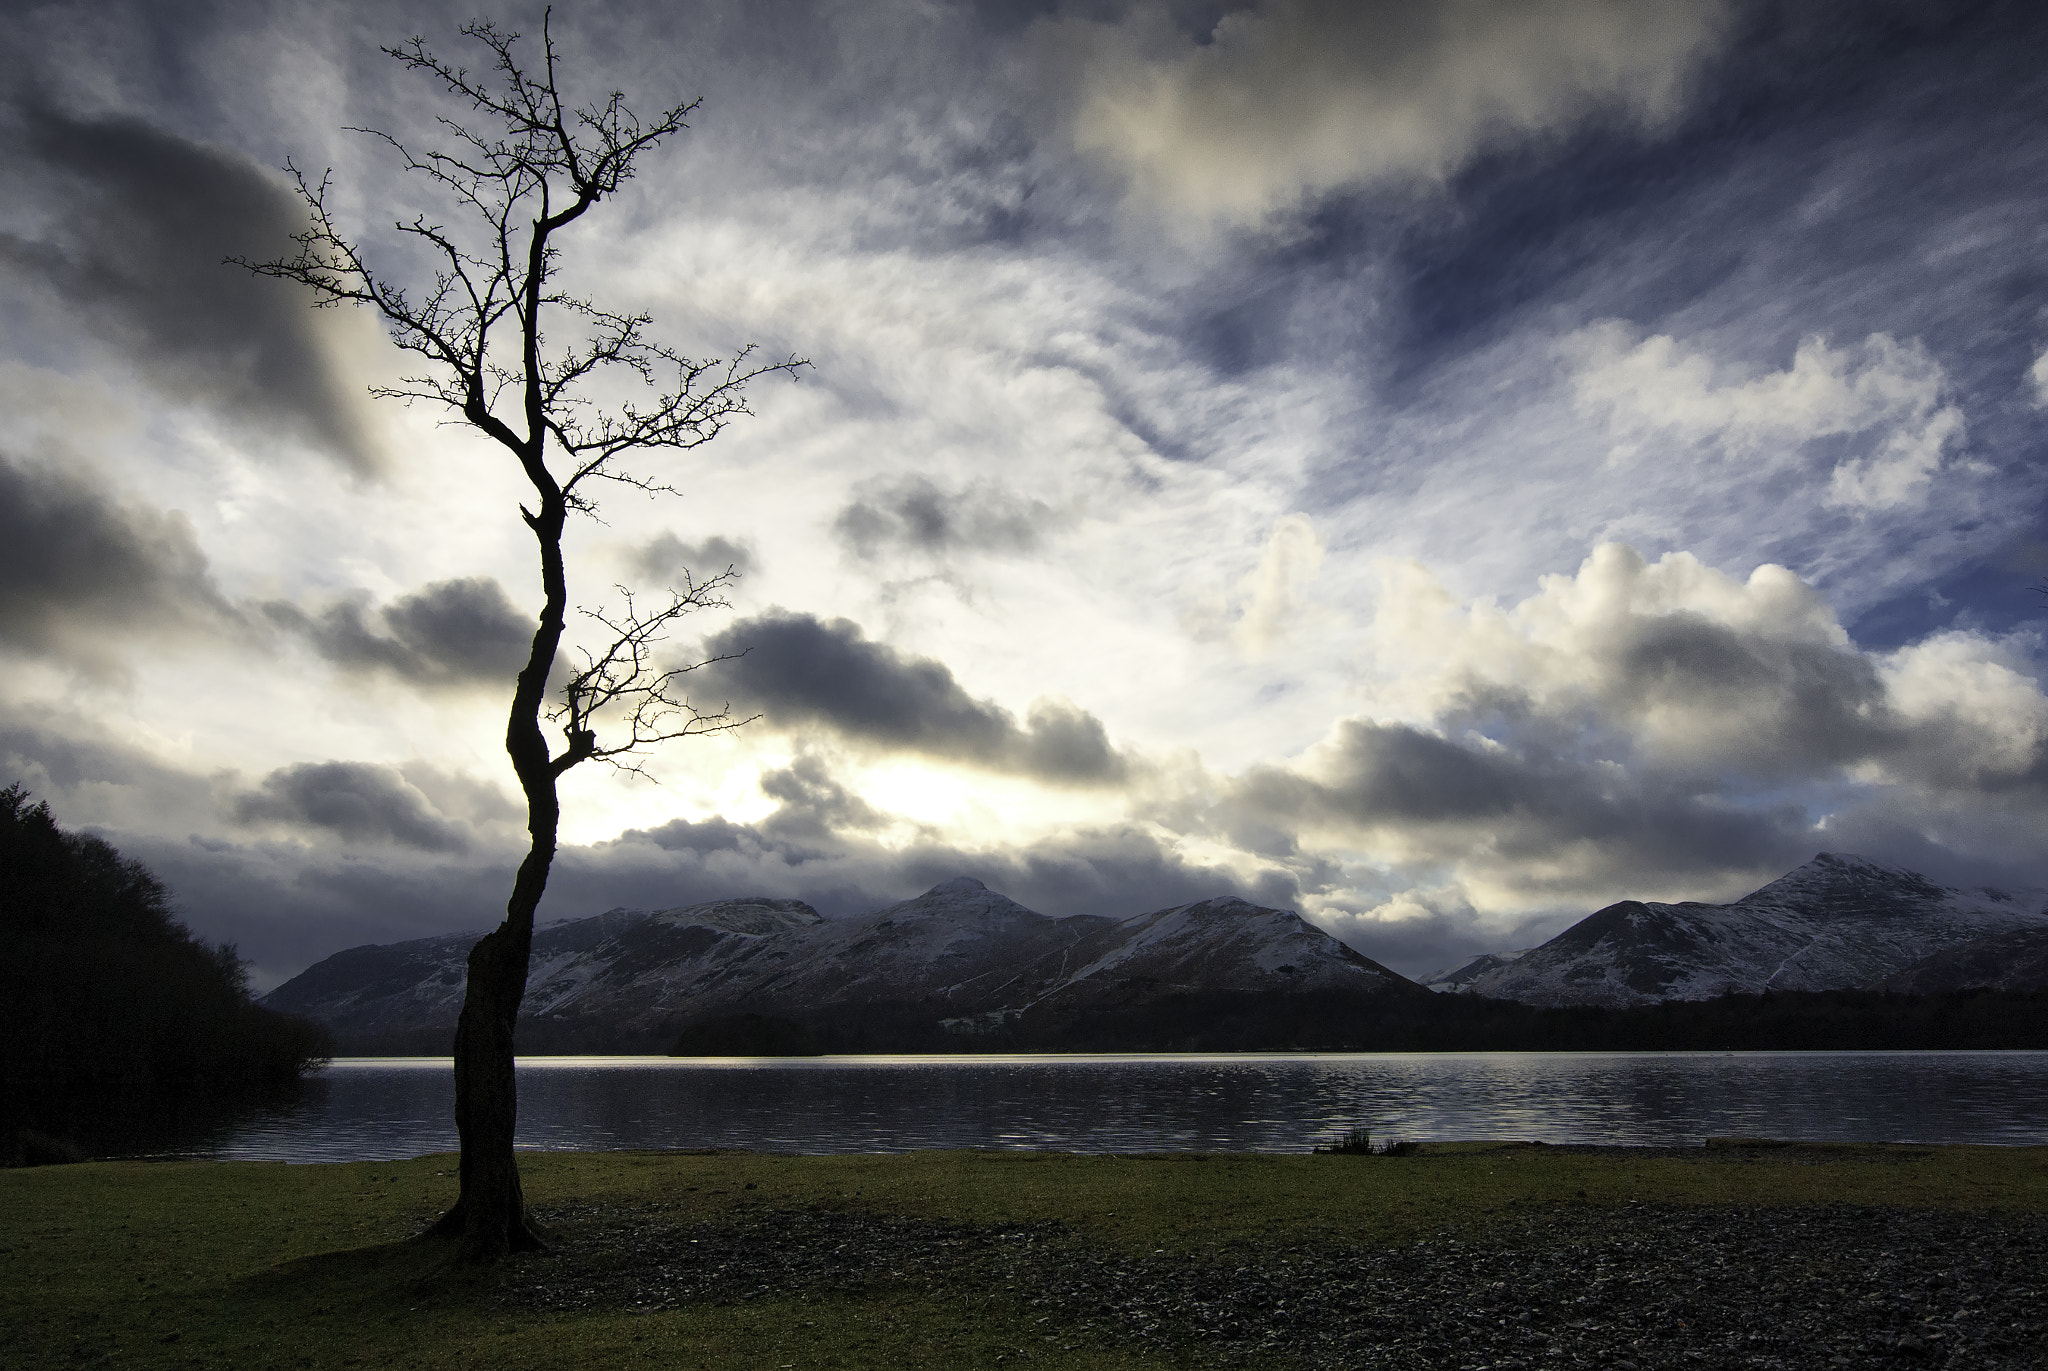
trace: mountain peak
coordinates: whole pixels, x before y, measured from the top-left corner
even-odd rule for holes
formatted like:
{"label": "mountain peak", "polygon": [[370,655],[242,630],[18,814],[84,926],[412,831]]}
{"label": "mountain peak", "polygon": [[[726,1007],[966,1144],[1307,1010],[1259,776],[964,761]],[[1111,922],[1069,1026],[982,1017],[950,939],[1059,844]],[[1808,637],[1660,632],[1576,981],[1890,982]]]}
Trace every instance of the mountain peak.
{"label": "mountain peak", "polygon": [[1903,869],[1855,854],[1839,854],[1828,852],[1820,852],[1805,866],[1857,870],[1896,871]]}
{"label": "mountain peak", "polygon": [[1736,901],[1745,905],[1808,904],[1817,901],[1893,904],[1902,899],[1925,903],[1941,901],[1951,892],[1921,874],[1898,866],[1858,855],[1823,852],[1801,866]]}
{"label": "mountain peak", "polygon": [[1519,958],[1482,971],[1454,987],[1535,1004],[1637,1004],[1739,992],[1874,989],[1947,948],[1970,945],[2017,930],[2048,932],[2042,892],[1969,891],[1945,887],[1910,869],[1852,854],[1824,853],[1731,904],[1618,902],[1595,912]]}
{"label": "mountain peak", "polygon": [[764,896],[746,896],[657,911],[652,915],[657,921],[676,926],[695,925],[757,936],[818,924],[823,920],[814,908],[802,901]]}
{"label": "mountain peak", "polygon": [[1195,902],[1180,907],[1180,912],[1197,917],[1215,916],[1240,919],[1249,915],[1278,913],[1289,914],[1293,912],[1270,910],[1236,895],[1223,895]]}
{"label": "mountain peak", "polygon": [[974,878],[962,876],[940,883],[922,894],[894,904],[862,921],[937,918],[943,921],[965,920],[972,923],[1018,919],[1042,920],[1046,917],[989,888]]}

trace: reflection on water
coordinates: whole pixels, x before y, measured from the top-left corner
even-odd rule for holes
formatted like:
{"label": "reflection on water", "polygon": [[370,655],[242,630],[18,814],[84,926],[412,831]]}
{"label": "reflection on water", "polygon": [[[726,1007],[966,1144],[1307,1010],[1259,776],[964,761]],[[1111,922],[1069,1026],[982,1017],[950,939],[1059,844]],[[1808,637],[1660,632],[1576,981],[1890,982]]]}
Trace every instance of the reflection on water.
{"label": "reflection on water", "polygon": [[[974,1147],[1110,1151],[1297,1151],[1361,1123],[1382,1137],[1692,1145],[1711,1135],[1797,1139],[2048,1144],[2048,1052],[1631,1054],[1587,1053],[1114,1055],[764,1058],[526,1058],[519,1063],[519,1145],[539,1149],[730,1147],[808,1153]],[[451,1066],[446,1058],[338,1059],[292,1108],[269,1111],[197,1150],[196,1155],[290,1161],[400,1158],[454,1149]]]}

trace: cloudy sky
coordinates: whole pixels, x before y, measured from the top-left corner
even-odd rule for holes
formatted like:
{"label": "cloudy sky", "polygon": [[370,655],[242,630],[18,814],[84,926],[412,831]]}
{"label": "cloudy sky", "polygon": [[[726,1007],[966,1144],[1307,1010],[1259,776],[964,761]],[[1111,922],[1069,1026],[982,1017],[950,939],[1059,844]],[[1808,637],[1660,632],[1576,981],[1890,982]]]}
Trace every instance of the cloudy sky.
{"label": "cloudy sky", "polygon": [[[745,651],[693,677],[692,699],[761,717],[734,735],[675,744],[649,760],[658,785],[586,767],[565,783],[565,842],[543,918],[765,892],[857,914],[964,873],[1046,912],[1127,914],[1228,891],[1292,909],[1410,974],[1483,948],[1526,945],[1615,897],[1729,899],[1826,849],[1896,861],[1953,881],[2048,885],[2048,702],[2042,687],[2048,536],[2048,18],[2020,4],[1593,0],[669,3],[618,0],[556,12],[571,92],[656,107],[701,97],[689,129],[563,244],[575,290],[657,319],[661,337],[695,356],[801,354],[813,368],[754,387],[755,417],[660,469],[679,495],[614,494],[572,535],[572,596],[598,610],[631,588],[736,568],[732,606],[687,621],[676,660]],[[432,143],[438,93],[378,51],[415,35],[462,61],[467,3],[12,3],[0,60],[0,773],[158,871],[199,933],[238,942],[265,987],[342,947],[494,923],[524,836],[501,740],[510,673],[539,596],[516,470],[440,415],[367,396],[403,370],[376,323],[221,264],[279,253],[302,220],[280,167],[331,168],[335,213],[390,276],[416,267],[391,224],[436,207],[361,125]],[[495,15],[536,36],[535,5]]]}

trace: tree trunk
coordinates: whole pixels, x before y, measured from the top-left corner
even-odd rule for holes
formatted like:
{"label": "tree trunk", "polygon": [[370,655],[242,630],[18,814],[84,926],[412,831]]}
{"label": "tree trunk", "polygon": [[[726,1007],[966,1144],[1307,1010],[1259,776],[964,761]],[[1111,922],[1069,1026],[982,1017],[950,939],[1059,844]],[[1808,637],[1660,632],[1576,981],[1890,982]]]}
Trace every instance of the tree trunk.
{"label": "tree trunk", "polygon": [[533,921],[552,856],[552,841],[545,852],[532,851],[522,865],[505,921],[471,948],[467,980],[454,1046],[457,1127],[461,1145],[459,1201],[429,1230],[436,1235],[461,1238],[460,1259],[475,1263],[491,1263],[515,1251],[546,1250],[527,1212],[514,1151],[516,1104],[514,1027],[528,977]]}
{"label": "tree trunk", "polygon": [[546,1249],[527,1212],[513,1145],[516,1120],[514,1028],[527,977],[533,916],[530,907],[522,921],[515,913],[475,945],[469,954],[467,986],[454,1043],[456,1118],[461,1147],[459,1200],[434,1226],[434,1234],[460,1237],[459,1257],[468,1263],[491,1263],[513,1252]]}
{"label": "tree trunk", "polygon": [[574,746],[562,758],[551,758],[540,720],[548,675],[563,633],[566,586],[561,555],[563,502],[551,483],[543,486],[543,515],[526,517],[540,543],[545,602],[508,719],[506,746],[528,802],[529,853],[519,868],[504,923],[472,947],[454,1047],[457,1127],[461,1143],[459,1199],[429,1232],[441,1236],[460,1236],[460,1259],[479,1264],[497,1261],[514,1251],[546,1250],[525,1206],[513,1144],[516,1120],[514,1030],[527,982],[534,922],[557,847],[560,815],[556,776],[583,758]]}

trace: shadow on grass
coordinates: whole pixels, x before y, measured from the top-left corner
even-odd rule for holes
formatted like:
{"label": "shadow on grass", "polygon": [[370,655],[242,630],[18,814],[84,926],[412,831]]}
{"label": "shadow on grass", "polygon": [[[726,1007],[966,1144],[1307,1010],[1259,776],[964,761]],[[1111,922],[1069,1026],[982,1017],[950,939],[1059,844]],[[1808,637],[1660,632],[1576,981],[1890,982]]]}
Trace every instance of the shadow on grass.
{"label": "shadow on grass", "polygon": [[482,1267],[458,1261],[456,1240],[422,1235],[403,1240],[291,1258],[248,1276],[237,1284],[240,1291],[255,1300],[277,1305],[311,1304],[325,1308],[337,1308],[415,1307],[425,1303],[448,1307],[475,1306],[497,1287],[503,1270],[498,1267]]}

